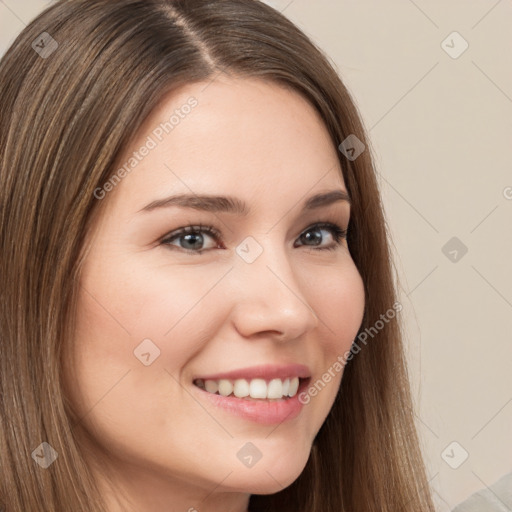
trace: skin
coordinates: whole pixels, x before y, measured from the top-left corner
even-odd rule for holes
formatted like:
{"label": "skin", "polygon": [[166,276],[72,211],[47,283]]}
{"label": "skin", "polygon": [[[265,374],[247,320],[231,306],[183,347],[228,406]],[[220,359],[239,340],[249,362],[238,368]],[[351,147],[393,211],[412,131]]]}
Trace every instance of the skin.
{"label": "skin", "polygon": [[[325,220],[347,229],[351,206],[343,201],[308,212],[301,211],[303,201],[316,193],[345,188],[335,148],[318,114],[300,95],[266,81],[223,76],[211,83],[190,84],[169,95],[144,123],[137,138],[121,159],[122,163],[144,143],[153,130],[193,95],[199,103],[102,201],[104,209],[92,230],[81,277],[75,342],[66,371],[67,389],[72,404],[81,418],[80,428],[92,437],[87,455],[109,502],[109,512],[121,510],[113,499],[123,497],[133,511],[246,512],[250,494],[272,494],[291,484],[305,468],[314,438],[332,407],[342,376],[341,372],[305,406],[298,417],[278,425],[262,425],[234,416],[191,394],[193,377],[260,364],[300,362],[309,366],[314,383],[352,344],[364,315],[364,287],[344,238],[337,246],[329,229],[309,227]],[[140,212],[145,205],[173,194],[190,192],[232,195],[246,202],[252,213],[245,218],[232,213],[209,213],[175,206]],[[203,240],[189,242],[182,236],[168,245],[161,242],[179,228],[200,223],[216,227],[221,233],[220,241],[203,232]],[[251,235],[264,251],[250,265],[236,253],[236,247]],[[147,367],[132,352],[147,337],[160,349],[160,355]],[[235,455],[250,440],[263,456],[252,468],[245,467]],[[305,232],[320,238],[319,246],[301,236]],[[201,255],[185,252],[192,247],[205,250]],[[107,468],[111,472],[112,490],[107,484]],[[334,250],[316,249],[334,245]]]}

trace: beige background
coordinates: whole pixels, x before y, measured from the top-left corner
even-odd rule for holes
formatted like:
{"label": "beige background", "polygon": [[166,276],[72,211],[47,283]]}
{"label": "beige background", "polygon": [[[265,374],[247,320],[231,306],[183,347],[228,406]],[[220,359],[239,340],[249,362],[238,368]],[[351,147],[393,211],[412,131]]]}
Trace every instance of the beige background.
{"label": "beige background", "polygon": [[[512,174],[511,170],[512,124],[512,1],[463,1],[389,0],[385,2],[354,1],[268,0],[303,29],[330,56],[357,103],[370,136],[395,249],[406,326],[414,394],[418,413],[417,423],[439,512],[448,511],[473,492],[495,482],[501,475],[512,471],[512,335]],[[34,16],[50,3],[39,0],[0,0],[0,55]],[[463,40],[451,35],[456,30],[470,46],[459,56],[452,58],[463,46]],[[449,466],[459,463],[465,449],[470,456],[456,469]],[[457,245],[442,249],[453,236]],[[468,248],[462,256],[461,244]]]}

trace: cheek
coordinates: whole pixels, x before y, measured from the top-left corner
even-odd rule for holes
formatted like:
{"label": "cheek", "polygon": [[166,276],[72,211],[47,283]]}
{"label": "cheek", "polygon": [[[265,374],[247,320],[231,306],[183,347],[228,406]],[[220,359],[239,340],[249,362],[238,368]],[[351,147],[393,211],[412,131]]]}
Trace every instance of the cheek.
{"label": "cheek", "polygon": [[[200,348],[204,342],[197,327],[197,317],[202,311],[199,300],[212,285],[206,280],[198,280],[197,289],[177,271],[172,280],[156,279],[145,270],[132,265],[117,265],[109,269],[99,267],[84,274],[80,291],[73,348],[74,367],[65,364],[67,388],[73,408],[83,420],[82,424],[106,447],[111,446],[125,452],[124,442],[132,442],[148,417],[152,419],[151,429],[163,429],[172,416],[170,409],[177,409],[183,394],[178,383],[180,371]],[[134,353],[141,354],[138,348],[144,339],[152,358],[156,346],[160,354],[147,367]],[[181,418],[175,418],[173,429],[179,428]],[[122,432],[123,442],[116,432]]]}
{"label": "cheek", "polygon": [[83,276],[81,293],[80,324],[85,335],[90,335],[91,330],[103,337],[108,336],[114,346],[116,342],[123,343],[123,351],[116,351],[120,358],[127,353],[127,346],[131,341],[134,349],[138,341],[148,338],[158,343],[166,343],[189,322],[189,318],[197,314],[202,299],[214,286],[223,272],[213,272],[205,268],[183,269],[178,268],[166,270],[157,266],[143,263],[144,259],[132,258],[124,261],[117,261],[115,266],[101,263],[93,267]]}
{"label": "cheek", "polygon": [[[172,277],[165,273],[164,269],[138,264],[136,259],[120,261],[114,266],[109,266],[98,257],[97,264],[84,269],[81,282],[75,335],[74,354],[78,373],[72,376],[75,383],[80,376],[82,386],[92,401],[107,389],[127,371],[131,371],[130,380],[136,379],[142,388],[148,386],[148,374],[167,370],[172,374],[178,372],[204,345],[212,335],[215,325],[223,318],[221,305],[225,302],[221,289],[214,286],[225,272],[222,268],[214,271],[199,267],[172,271]],[[145,366],[137,356],[149,352],[153,361],[150,366]]]}
{"label": "cheek", "polygon": [[341,267],[328,267],[316,276],[314,281],[310,281],[308,296],[319,320],[319,328],[324,334],[321,338],[324,342],[324,351],[332,356],[336,357],[349,349],[359,329],[364,315],[365,299],[364,284],[355,264],[351,260]]}
{"label": "cheek", "polygon": [[314,422],[310,435],[315,436],[331,409],[341,384],[346,356],[351,347],[363,320],[365,305],[364,283],[353,261],[350,259],[337,266],[327,266],[318,271],[310,272],[303,286],[310,305],[319,319],[317,333],[312,339],[311,353],[315,355],[316,365],[320,373],[298,397],[301,402],[311,409]]}

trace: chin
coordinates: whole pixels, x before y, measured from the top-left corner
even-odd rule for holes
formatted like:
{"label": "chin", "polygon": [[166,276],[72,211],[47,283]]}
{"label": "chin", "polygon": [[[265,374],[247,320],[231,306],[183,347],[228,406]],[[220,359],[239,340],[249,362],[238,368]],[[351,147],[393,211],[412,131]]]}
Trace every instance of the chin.
{"label": "chin", "polygon": [[237,471],[231,475],[230,484],[241,492],[247,492],[251,494],[259,494],[264,495],[277,493],[292,484],[300,475],[305,467],[309,457],[309,452],[305,453],[299,453],[295,450],[287,455],[282,453],[267,459],[266,463],[263,463],[263,458],[250,469]]}

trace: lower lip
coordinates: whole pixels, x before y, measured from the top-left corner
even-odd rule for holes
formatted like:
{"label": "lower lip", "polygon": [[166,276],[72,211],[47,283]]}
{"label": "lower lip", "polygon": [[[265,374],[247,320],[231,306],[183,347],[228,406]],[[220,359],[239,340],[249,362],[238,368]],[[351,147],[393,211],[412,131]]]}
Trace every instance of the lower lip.
{"label": "lower lip", "polygon": [[248,400],[232,396],[226,397],[206,391],[193,384],[193,386],[203,398],[208,400],[216,406],[225,410],[234,415],[260,424],[271,425],[279,424],[296,418],[300,413],[304,404],[299,401],[299,394],[307,385],[307,379],[301,382],[297,392],[294,397],[289,398],[276,401],[260,400]]}

